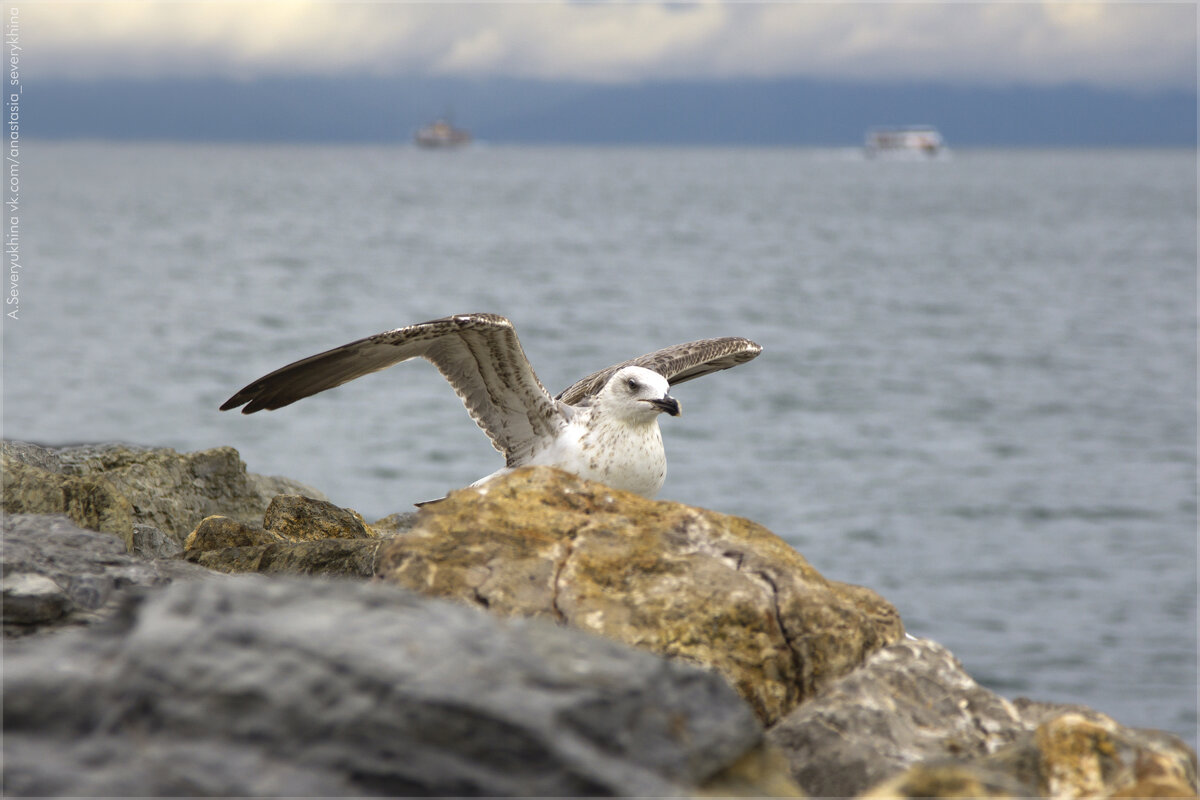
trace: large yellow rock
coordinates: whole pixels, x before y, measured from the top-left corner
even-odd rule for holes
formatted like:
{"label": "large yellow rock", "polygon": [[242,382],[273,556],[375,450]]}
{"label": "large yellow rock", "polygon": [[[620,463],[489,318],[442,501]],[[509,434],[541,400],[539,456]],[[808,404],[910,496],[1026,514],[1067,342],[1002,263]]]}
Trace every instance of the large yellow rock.
{"label": "large yellow rock", "polygon": [[830,681],[852,670],[871,652],[904,636],[896,609],[868,589],[825,580],[795,549],[761,526],[744,519],[671,502],[650,500],[549,468],[525,468],[424,507],[413,530],[383,543],[376,572],[381,578],[430,595],[453,598],[504,614],[545,617],[664,655],[715,668],[747,699],[764,722],[770,724]]}

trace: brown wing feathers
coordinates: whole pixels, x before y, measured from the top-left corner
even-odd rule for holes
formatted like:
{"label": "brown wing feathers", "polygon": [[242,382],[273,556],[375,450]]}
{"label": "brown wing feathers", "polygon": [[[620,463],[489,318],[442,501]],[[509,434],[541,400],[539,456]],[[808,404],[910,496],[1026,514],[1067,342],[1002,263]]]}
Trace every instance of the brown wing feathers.
{"label": "brown wing feathers", "polygon": [[468,314],[449,317],[380,333],[295,362],[252,382],[220,406],[222,411],[244,406],[243,413],[281,408],[293,402],[411,358],[421,357],[431,361],[454,388],[472,417],[510,461],[528,451],[541,437],[552,436],[565,422],[554,401],[536,377],[525,356],[509,320],[493,314]]}
{"label": "brown wing feathers", "polygon": [[512,327],[504,317],[488,314],[469,314],[455,316],[382,332],[300,360],[274,371],[246,386],[223,404],[220,410],[229,410],[244,405],[242,413],[249,414],[264,409],[273,410],[362,376],[415,357],[426,357],[431,347],[445,336],[474,327]]}
{"label": "brown wing feathers", "polygon": [[750,340],[738,337],[722,337],[696,341],[668,347],[610,367],[583,378],[560,393],[556,399],[569,405],[573,405],[600,390],[612,374],[625,366],[641,366],[659,373],[674,385],[717,371],[727,369],[752,360],[762,351],[761,346]]}

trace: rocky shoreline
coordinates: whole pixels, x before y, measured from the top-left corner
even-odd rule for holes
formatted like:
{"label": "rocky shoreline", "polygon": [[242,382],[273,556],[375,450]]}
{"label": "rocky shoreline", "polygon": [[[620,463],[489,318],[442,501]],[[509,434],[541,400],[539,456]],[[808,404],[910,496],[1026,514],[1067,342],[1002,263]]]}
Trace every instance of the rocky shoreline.
{"label": "rocky shoreline", "polygon": [[1166,732],[1127,728],[1096,710],[1002,697],[976,684],[945,647],[906,636],[896,609],[870,589],[827,580],[790,546],[750,520],[620,492],[547,468],[531,468],[373,523],[293,481],[250,474],[232,447],[186,454],[110,444],[56,449],[3,442],[4,794],[17,796],[316,795],[1054,797],[1196,797],[1196,753]]}

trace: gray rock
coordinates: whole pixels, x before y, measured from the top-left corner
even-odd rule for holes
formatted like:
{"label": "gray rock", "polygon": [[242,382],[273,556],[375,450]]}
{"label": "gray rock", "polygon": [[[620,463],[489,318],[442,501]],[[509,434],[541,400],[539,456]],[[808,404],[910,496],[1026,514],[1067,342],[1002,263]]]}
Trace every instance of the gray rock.
{"label": "gray rock", "polygon": [[0,543],[0,570],[5,578],[4,632],[6,636],[29,634],[46,625],[93,623],[113,614],[119,593],[143,587],[158,586],[180,578],[211,578],[216,574],[188,563],[170,560],[147,560],[126,554],[124,544],[113,535],[80,529],[63,515],[5,515]]}
{"label": "gray rock", "polygon": [[396,512],[378,520],[369,526],[380,536],[394,536],[406,533],[416,525],[418,518],[418,513],[414,511],[407,512]]}
{"label": "gray rock", "polygon": [[[347,797],[359,794],[348,782],[328,773],[283,760],[269,758],[236,742],[143,740],[133,744],[126,738],[96,739],[65,749],[54,736],[22,736],[5,745],[5,757],[26,766],[3,775],[3,786],[6,796],[43,796],[137,797],[147,795],[147,774],[156,773],[154,795],[166,797],[293,797],[306,796]],[[86,786],[86,792],[76,791],[78,786]]]}
{"label": "gray rock", "polygon": [[64,467],[63,462],[54,450],[30,443],[12,440],[3,440],[0,444],[0,453],[7,459],[11,459],[18,463],[26,464],[48,472],[62,472]]}
{"label": "gray rock", "polygon": [[3,576],[1,582],[3,603],[2,608],[4,624],[28,625],[43,624],[56,621],[65,616],[74,605],[65,590],[54,581],[42,575],[25,572],[17,572]]}
{"label": "gray rock", "polygon": [[396,587],[342,580],[239,576],[216,582],[181,582],[128,597],[124,612],[110,624],[7,643],[4,688],[5,719],[3,792],[7,795],[293,794],[298,795],[673,795],[695,786],[761,745],[761,732],[751,710],[717,675],[538,620],[498,620],[472,608],[419,597]]}
{"label": "gray rock", "polygon": [[949,651],[930,640],[903,640],[872,654],[861,668],[840,679],[815,698],[783,719],[768,732],[768,739],[783,750],[791,762],[793,778],[808,793],[815,796],[852,796],[916,763],[942,759],[969,760],[991,754],[1013,741],[1027,729],[1013,703],[978,685]]}
{"label": "gray rock", "polygon": [[1126,728],[1107,716],[1088,708],[1019,700],[1013,703],[976,684],[949,651],[931,640],[905,640],[874,653],[861,668],[844,677],[768,731],[767,739],[784,751],[799,786],[813,796],[914,797],[1012,796],[1017,797],[1174,797],[1196,795],[1196,754],[1178,738],[1164,732]]}
{"label": "gray rock", "polygon": [[132,533],[130,552],[132,554],[152,559],[157,558],[170,558],[180,555],[183,551],[183,547],[160,530],[152,526],[134,522]]}

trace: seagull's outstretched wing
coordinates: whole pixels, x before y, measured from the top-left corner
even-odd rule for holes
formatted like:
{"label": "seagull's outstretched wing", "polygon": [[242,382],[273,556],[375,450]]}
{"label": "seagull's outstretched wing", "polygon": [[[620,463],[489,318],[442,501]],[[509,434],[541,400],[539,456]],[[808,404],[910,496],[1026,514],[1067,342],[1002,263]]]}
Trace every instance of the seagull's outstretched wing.
{"label": "seagull's outstretched wing", "polygon": [[560,393],[556,399],[568,405],[575,405],[587,397],[597,393],[615,372],[626,366],[640,366],[657,372],[665,377],[672,386],[717,371],[727,369],[752,360],[762,351],[761,345],[747,339],[736,337],[723,337],[702,340],[671,346],[607,368],[583,378]]}
{"label": "seagull's outstretched wing", "polygon": [[376,334],[295,362],[252,382],[220,406],[222,411],[244,406],[242,413],[249,414],[264,409],[273,410],[354,379],[418,356],[434,364],[460,397],[473,419],[486,433],[510,466],[524,458],[538,442],[554,437],[567,421],[530,366],[509,319],[493,314],[464,314],[422,323]]}

